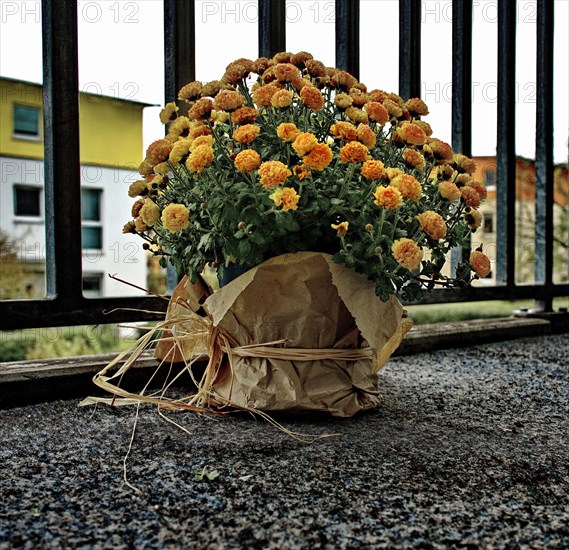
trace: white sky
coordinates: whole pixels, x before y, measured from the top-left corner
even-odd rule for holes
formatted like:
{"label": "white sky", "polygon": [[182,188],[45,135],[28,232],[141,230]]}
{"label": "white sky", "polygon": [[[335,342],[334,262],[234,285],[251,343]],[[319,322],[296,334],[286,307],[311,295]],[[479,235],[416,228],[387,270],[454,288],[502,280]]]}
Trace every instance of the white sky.
{"label": "white sky", "polygon": [[[157,104],[163,103],[163,43],[162,2],[158,0],[79,0],[78,4],[80,88],[85,91]],[[257,3],[251,0],[231,1],[196,0],[197,79],[205,81],[220,78],[229,62],[239,57],[257,58]],[[450,0],[423,0],[423,40],[422,96],[431,110],[427,120],[433,128],[435,136],[450,142],[451,122],[451,26],[452,4]],[[473,155],[494,155],[496,146],[497,16],[497,0],[474,0],[473,102]],[[381,88],[390,92],[398,91],[398,0],[361,0],[361,80],[370,88]],[[0,0],[0,75],[12,78],[40,82],[42,78],[41,61],[41,2]],[[537,0],[519,0],[518,5],[517,50],[517,95],[516,152],[532,159],[535,149],[535,27]],[[334,0],[299,0],[287,2],[287,51],[307,50],[327,65],[334,65]],[[569,106],[568,98],[569,80],[569,0],[555,0],[555,133],[554,158],[556,162],[566,162],[568,150]],[[145,115],[145,145],[161,136],[163,131],[157,119],[159,108],[148,108]]]}

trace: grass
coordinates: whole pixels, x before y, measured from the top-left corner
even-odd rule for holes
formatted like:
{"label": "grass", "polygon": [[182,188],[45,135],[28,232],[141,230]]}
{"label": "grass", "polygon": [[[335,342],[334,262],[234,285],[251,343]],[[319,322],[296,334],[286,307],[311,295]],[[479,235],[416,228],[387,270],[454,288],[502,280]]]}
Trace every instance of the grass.
{"label": "grass", "polygon": [[[461,321],[486,318],[507,317],[511,316],[514,311],[523,308],[532,309],[534,306],[533,300],[521,300],[519,301],[493,301],[471,302],[418,305],[405,307],[410,317],[414,320],[415,324],[422,324],[444,322]],[[569,307],[569,297],[554,298],[553,305],[554,311]]]}

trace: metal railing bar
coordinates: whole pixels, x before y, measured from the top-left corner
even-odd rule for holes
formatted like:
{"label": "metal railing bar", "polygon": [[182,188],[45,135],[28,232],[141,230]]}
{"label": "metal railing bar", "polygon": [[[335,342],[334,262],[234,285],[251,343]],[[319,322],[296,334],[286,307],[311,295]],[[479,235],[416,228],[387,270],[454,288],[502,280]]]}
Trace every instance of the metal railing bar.
{"label": "metal railing bar", "polygon": [[[470,157],[472,152],[472,63],[473,0],[455,0],[452,5],[452,131],[452,146],[454,150]],[[462,259],[470,257],[470,247],[457,247],[451,250],[451,273],[455,273],[457,265]]]}
{"label": "metal railing bar", "polygon": [[348,72],[358,79],[360,71],[360,0],[336,0],[335,5],[335,32],[336,52],[335,57],[336,67]]}
{"label": "metal railing bar", "polygon": [[[46,300],[36,301],[9,300],[0,303],[0,330],[4,331],[29,328],[105,324],[149,321],[163,319],[167,305],[166,301],[153,297],[142,296],[123,298],[102,298],[87,300],[88,304],[84,308],[74,307],[67,309],[56,308],[54,302]],[[497,300],[515,300],[530,299],[545,300],[557,296],[569,296],[569,283],[546,288],[541,285],[470,287],[458,290],[448,289],[438,289],[426,295],[420,303],[425,304]]]}
{"label": "metal railing bar", "polygon": [[[188,105],[183,101],[177,101],[179,90],[185,85],[195,80],[196,53],[195,48],[195,0],[164,0],[164,76],[165,80],[164,99],[165,104],[171,102],[176,102],[182,115],[187,113]],[[179,279],[174,267],[168,262],[166,273],[167,293],[172,293]]]}
{"label": "metal railing bar", "polygon": [[259,57],[270,57],[279,52],[286,50],[286,4],[285,0],[258,0],[258,39]]}
{"label": "metal railing bar", "polygon": [[452,57],[453,61],[452,72],[452,148],[469,157],[472,153],[472,36],[473,27],[472,22],[473,0],[455,0],[452,5]]}
{"label": "metal railing bar", "polygon": [[83,305],[76,303],[65,303],[63,307],[54,301],[48,300],[35,301],[13,300],[4,301],[0,302],[0,330],[4,331],[29,328],[104,324],[108,323],[139,322],[163,319],[167,306],[167,302],[158,298],[145,296],[122,298],[101,298],[84,300]]}
{"label": "metal railing bar", "polygon": [[[178,93],[183,86],[195,79],[195,0],[164,0],[164,49],[165,103],[177,101]],[[182,102],[178,106],[183,107]]]}
{"label": "metal railing bar", "polygon": [[515,109],[516,92],[515,73],[515,62],[517,1],[509,0],[498,0],[498,47],[497,110],[497,178],[496,182],[497,202],[497,235],[496,280],[499,284],[515,285],[515,248],[516,244],[515,227],[516,180]]}
{"label": "metal railing bar", "polygon": [[47,296],[55,298],[50,307],[68,309],[82,300],[81,196],[81,179],[79,133],[79,96],[78,73],[77,2],[73,0],[42,0],[43,75],[45,203],[46,257],[46,279]]}
{"label": "metal railing bar", "polygon": [[461,289],[438,289],[424,296],[420,303],[422,304],[441,303],[498,300],[509,301],[531,299],[543,300],[557,296],[567,296],[569,292],[569,284],[560,284],[548,289],[542,285],[522,285],[518,286],[502,285],[483,287],[469,287]]}
{"label": "metal railing bar", "polygon": [[[535,282],[543,284],[547,287],[552,285],[553,263],[553,208],[554,204],[553,183],[553,148],[554,144],[553,133],[553,77],[554,11],[553,0],[543,0],[537,4],[537,20],[536,31],[537,35],[536,92],[536,158],[535,165],[536,173],[535,196]],[[536,304],[536,308],[548,311],[552,310],[551,297],[547,301]]]}
{"label": "metal railing bar", "polygon": [[413,97],[421,97],[421,0],[399,0],[399,95],[406,100]]}

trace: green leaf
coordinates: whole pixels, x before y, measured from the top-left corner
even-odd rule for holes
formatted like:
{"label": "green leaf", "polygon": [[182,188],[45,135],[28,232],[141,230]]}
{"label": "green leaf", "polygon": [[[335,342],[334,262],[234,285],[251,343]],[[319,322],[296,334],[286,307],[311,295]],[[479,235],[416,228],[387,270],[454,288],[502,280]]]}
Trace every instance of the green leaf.
{"label": "green leaf", "polygon": [[201,481],[205,479],[212,481],[213,480],[220,476],[220,473],[216,470],[208,470],[206,465],[202,470],[198,470],[195,474],[195,480],[197,481]]}
{"label": "green leaf", "polygon": [[240,260],[242,260],[244,264],[246,262],[245,261],[250,254],[252,249],[252,247],[251,243],[248,239],[244,239],[244,240],[239,241],[238,248],[238,252]]}

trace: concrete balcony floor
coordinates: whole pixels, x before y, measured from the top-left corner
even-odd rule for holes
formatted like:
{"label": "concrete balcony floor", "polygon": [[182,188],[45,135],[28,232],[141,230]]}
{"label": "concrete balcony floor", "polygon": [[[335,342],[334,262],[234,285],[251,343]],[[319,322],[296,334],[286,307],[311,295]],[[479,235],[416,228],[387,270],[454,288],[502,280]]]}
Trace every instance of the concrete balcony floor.
{"label": "concrete balcony floor", "polygon": [[[77,407],[78,400],[57,401],[2,410],[0,428],[0,548],[385,548],[568,548],[569,540],[569,334],[557,334],[393,357],[381,374],[382,406],[370,413],[348,419],[309,416],[281,419],[287,428],[306,434],[340,434],[308,444],[299,443],[261,420],[242,415],[223,418],[182,413],[164,413],[191,431],[191,436],[161,418],[153,407],[141,407],[127,467],[128,480],[141,491],[137,493],[123,483],[123,464],[135,422],[135,408]],[[219,471],[216,480],[194,479],[202,468]]]}

